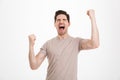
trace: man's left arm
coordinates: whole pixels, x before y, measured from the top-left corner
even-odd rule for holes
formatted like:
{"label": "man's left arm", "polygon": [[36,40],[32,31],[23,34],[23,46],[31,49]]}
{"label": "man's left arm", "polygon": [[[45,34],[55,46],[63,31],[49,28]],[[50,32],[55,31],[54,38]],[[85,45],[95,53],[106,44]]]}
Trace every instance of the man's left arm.
{"label": "man's left arm", "polygon": [[81,47],[80,45],[81,50],[92,49],[100,47],[99,46],[99,34],[96,22],[95,15],[95,11],[91,9],[87,11],[87,15],[88,15],[91,21],[91,39],[85,39],[81,40]]}

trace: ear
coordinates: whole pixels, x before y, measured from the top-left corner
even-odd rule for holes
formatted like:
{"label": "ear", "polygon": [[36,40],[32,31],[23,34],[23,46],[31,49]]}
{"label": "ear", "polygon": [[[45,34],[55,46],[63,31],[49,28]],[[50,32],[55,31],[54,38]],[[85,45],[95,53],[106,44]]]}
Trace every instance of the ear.
{"label": "ear", "polygon": [[54,26],[56,29],[57,25],[56,22],[54,22]]}
{"label": "ear", "polygon": [[56,23],[54,21],[54,27],[56,27]]}
{"label": "ear", "polygon": [[68,25],[69,27],[71,23],[69,21]]}

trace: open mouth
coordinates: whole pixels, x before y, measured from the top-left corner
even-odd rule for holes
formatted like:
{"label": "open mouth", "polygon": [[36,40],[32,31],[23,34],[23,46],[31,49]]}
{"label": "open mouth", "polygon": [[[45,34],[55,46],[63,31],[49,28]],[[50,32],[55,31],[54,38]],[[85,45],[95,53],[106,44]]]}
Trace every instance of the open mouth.
{"label": "open mouth", "polygon": [[66,27],[64,26],[60,26],[59,29],[64,29]]}

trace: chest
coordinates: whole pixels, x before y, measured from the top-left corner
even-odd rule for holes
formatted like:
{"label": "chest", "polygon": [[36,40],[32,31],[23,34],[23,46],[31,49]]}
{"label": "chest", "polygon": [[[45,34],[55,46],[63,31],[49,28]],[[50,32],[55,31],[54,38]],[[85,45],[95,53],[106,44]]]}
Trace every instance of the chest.
{"label": "chest", "polygon": [[74,54],[74,55],[78,55],[77,54],[79,51],[78,47],[79,49],[79,43],[73,40],[66,40],[68,41],[64,40],[62,41],[54,41],[49,44],[47,50],[48,58],[54,57],[58,58],[56,57],[64,57],[62,56],[67,57]]}

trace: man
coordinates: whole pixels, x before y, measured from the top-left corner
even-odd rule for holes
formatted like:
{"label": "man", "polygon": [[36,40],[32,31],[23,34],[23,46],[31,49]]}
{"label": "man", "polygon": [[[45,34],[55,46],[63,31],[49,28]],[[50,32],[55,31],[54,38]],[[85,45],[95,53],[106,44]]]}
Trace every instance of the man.
{"label": "man", "polygon": [[89,39],[76,38],[72,37],[68,34],[68,28],[70,25],[70,18],[68,13],[62,10],[60,10],[56,11],[54,19],[55,19],[54,24],[56,28],[58,35],[50,40],[47,41],[41,48],[37,55],[34,54],[34,46],[36,38],[34,34],[30,35],[29,36],[29,60],[31,69],[33,69],[33,70],[38,68],[44,60],[47,55],[49,65],[48,66],[47,75],[46,80],[77,80],[77,58],[78,54],[80,51],[81,50],[95,49],[96,48],[99,46],[99,35],[96,23],[95,16],[95,11],[91,9],[87,11],[87,15],[88,15],[91,21],[91,28],[92,28],[91,38]]}

